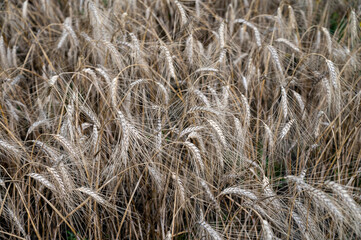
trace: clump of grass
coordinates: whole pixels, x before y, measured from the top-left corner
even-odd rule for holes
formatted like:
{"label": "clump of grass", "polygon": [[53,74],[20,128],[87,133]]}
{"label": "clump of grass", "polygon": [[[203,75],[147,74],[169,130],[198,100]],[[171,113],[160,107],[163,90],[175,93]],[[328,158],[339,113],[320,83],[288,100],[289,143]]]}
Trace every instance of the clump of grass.
{"label": "clump of grass", "polygon": [[361,115],[360,10],[356,1],[299,1],[253,0],[237,1],[149,1],[91,0],[81,1],[50,0],[46,1],[6,1],[0,5],[0,239],[267,239],[361,239],[360,214]]}

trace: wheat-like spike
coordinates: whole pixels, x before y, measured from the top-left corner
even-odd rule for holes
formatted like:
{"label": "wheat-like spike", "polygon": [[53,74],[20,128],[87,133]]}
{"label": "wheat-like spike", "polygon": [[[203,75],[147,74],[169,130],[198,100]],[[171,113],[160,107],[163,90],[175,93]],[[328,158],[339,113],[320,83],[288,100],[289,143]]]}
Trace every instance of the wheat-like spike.
{"label": "wheat-like spike", "polygon": [[334,88],[337,89],[338,89],[338,85],[337,70],[335,66],[331,60],[327,59],[326,58],[326,62],[330,73],[330,78]]}
{"label": "wheat-like spike", "polygon": [[197,18],[199,19],[201,14],[200,11],[200,0],[195,0],[196,14]]}
{"label": "wheat-like spike", "polygon": [[139,79],[133,82],[129,85],[129,89],[133,88],[133,87],[142,83],[147,82],[147,80],[145,79]]}
{"label": "wheat-like spike", "polygon": [[310,240],[312,238],[309,235],[308,231],[307,233],[307,228],[302,219],[297,213],[293,212],[292,211],[292,215],[291,215],[293,219],[297,225],[300,229],[306,240]]}
{"label": "wheat-like spike", "polygon": [[189,133],[191,133],[202,130],[203,129],[205,128],[202,126],[191,126],[193,127],[188,127],[182,130],[179,134],[179,138],[180,138]]}
{"label": "wheat-like spike", "polygon": [[173,60],[171,56],[170,52],[166,46],[160,46],[160,47],[164,52],[166,56],[167,61],[169,70],[171,77],[174,77],[172,78],[176,79],[175,68],[174,70]]}
{"label": "wheat-like spike", "polygon": [[133,45],[132,45],[136,52],[136,54],[138,57],[140,53],[141,55],[140,44],[138,38],[136,37],[134,33],[129,33],[130,38],[131,37]]}
{"label": "wheat-like spike", "polygon": [[278,27],[281,29],[285,27],[283,22],[282,9],[283,8],[279,7],[277,9],[277,15],[276,20],[278,23]]}
{"label": "wheat-like spike", "polygon": [[273,148],[274,144],[274,140],[273,139],[274,137],[272,132],[268,125],[265,123],[263,123],[265,128],[266,135],[269,142],[270,147]]}
{"label": "wheat-like spike", "polygon": [[242,81],[243,86],[245,90],[246,93],[248,90],[248,82],[246,77],[242,76],[241,75]]}
{"label": "wheat-like spike", "polygon": [[[66,116],[61,126],[60,132],[60,136],[61,135],[65,137],[69,137],[69,133],[72,132],[72,127],[68,116]],[[72,136],[71,135],[70,138],[72,142],[73,140]]]}
{"label": "wheat-like spike", "polygon": [[97,127],[94,123],[93,127],[92,142],[93,147],[95,148],[94,152],[98,151],[97,150],[98,136],[99,138],[98,129]]}
{"label": "wheat-like spike", "polygon": [[194,92],[197,97],[202,100],[202,101],[206,106],[208,108],[212,107],[211,106],[211,105],[207,98],[200,90],[196,89],[195,88]]}
{"label": "wheat-like spike", "polygon": [[174,1],[180,13],[181,17],[181,21],[182,25],[185,25],[187,23],[187,19],[185,11],[182,5],[179,1],[175,0]]}
{"label": "wheat-like spike", "polygon": [[88,1],[89,7],[90,10],[97,23],[101,23],[102,22],[101,19],[100,15],[97,8],[93,2],[92,1]]}
{"label": "wheat-like spike", "polygon": [[277,200],[277,195],[272,189],[269,182],[268,178],[265,175],[263,178],[263,190],[265,193],[265,194],[274,206],[275,207],[277,211],[282,211],[282,205],[278,198]]}
{"label": "wheat-like spike", "polygon": [[212,144],[213,142],[214,146],[216,152],[217,160],[219,163],[220,169],[224,169],[224,163],[223,150],[216,135],[214,134],[210,134],[211,140],[212,138]]}
{"label": "wheat-like spike", "polygon": [[297,23],[293,8],[292,7],[291,5],[288,6],[289,14],[290,24],[292,29],[295,29],[297,27]]}
{"label": "wheat-like spike", "polygon": [[73,39],[75,46],[78,46],[79,42],[75,32],[72,27],[71,24],[71,18],[69,17],[68,16],[65,20],[63,25],[65,29],[69,32],[70,35]]}
{"label": "wheat-like spike", "polygon": [[330,106],[332,102],[332,92],[330,84],[328,79],[327,78],[323,78],[322,81],[323,84],[326,90],[326,98],[327,96],[326,100],[329,107]]}
{"label": "wheat-like spike", "polygon": [[351,22],[351,26],[350,28],[351,30],[352,38],[354,41],[356,37],[356,40],[358,36],[357,29],[357,19],[356,14],[354,10],[353,11],[352,9],[350,18]]}
{"label": "wheat-like spike", "polygon": [[85,41],[86,41],[90,44],[92,48],[96,49],[98,48],[95,41],[84,32],[81,32],[80,35],[81,36],[83,37]]}
{"label": "wheat-like spike", "polygon": [[289,121],[284,127],[281,131],[279,139],[281,141],[288,133],[292,126],[295,121],[294,119],[293,119]]}
{"label": "wheat-like spike", "polygon": [[324,27],[321,28],[321,29],[324,34],[325,34],[327,43],[327,47],[330,54],[332,53],[332,41],[329,31]]}
{"label": "wheat-like spike", "polygon": [[119,52],[114,45],[110,42],[106,40],[101,40],[100,43],[102,43],[108,50],[111,54],[112,58],[116,64],[118,68],[120,68],[122,67],[121,62],[122,57]]}
{"label": "wheat-like spike", "polygon": [[57,141],[61,143],[62,146],[76,158],[79,158],[80,154],[80,150],[79,152],[76,148],[73,148],[72,144],[64,137],[58,134],[56,135],[54,135],[54,137]]}
{"label": "wheat-like spike", "polygon": [[[17,55],[16,50],[17,52],[17,47],[15,46],[13,46],[11,54],[12,54],[12,61],[13,67],[17,67],[16,68],[18,67],[17,62]],[[13,83],[11,84],[15,84],[17,83]]]}
{"label": "wheat-like spike", "polygon": [[132,136],[136,138],[140,138],[140,134],[138,130],[126,119],[124,115],[121,111],[117,111],[118,121],[119,119],[122,127],[122,130],[126,131],[127,136],[128,135],[131,134]]}
{"label": "wheat-like spike", "polygon": [[84,130],[88,128],[93,126],[95,124],[87,123],[89,122],[85,122],[81,124],[81,129]]}
{"label": "wheat-like spike", "polygon": [[61,49],[63,46],[67,37],[69,34],[69,32],[64,29],[62,33],[59,41],[58,42],[57,49]]}
{"label": "wheat-like spike", "polygon": [[292,49],[297,52],[300,52],[300,49],[294,44],[288,40],[284,38],[279,38],[275,41],[278,42],[283,43],[287,45]]}
{"label": "wheat-like spike", "polygon": [[79,105],[81,106],[79,107],[82,112],[91,119],[94,124],[99,128],[101,127],[101,125],[95,113],[90,109],[83,105]]}
{"label": "wheat-like spike", "polygon": [[38,181],[48,188],[54,191],[55,191],[55,186],[44,177],[43,175],[35,173],[31,173],[27,175]]}
{"label": "wheat-like spike", "polygon": [[303,181],[300,177],[292,176],[293,175],[289,175],[285,177],[286,179],[296,183],[298,187],[299,187],[304,190],[311,196],[315,199],[315,202],[321,206],[323,206],[319,203],[323,203],[323,204],[332,214],[335,218],[341,222],[343,222],[344,218],[343,214],[340,212],[338,208],[327,195],[327,194],[320,190],[311,186]]}
{"label": "wheat-like spike", "polygon": [[116,99],[117,94],[118,84],[118,78],[117,77],[113,78],[113,79],[111,83],[110,89],[111,93],[111,98],[113,107],[116,107],[117,105],[117,97]]}
{"label": "wheat-like spike", "polygon": [[64,162],[60,162],[59,167],[62,178],[64,181],[66,188],[69,190],[73,189],[74,184],[73,183],[72,179],[69,174],[64,164],[62,163]]}
{"label": "wheat-like spike", "polygon": [[23,3],[22,8],[22,17],[25,19],[27,19],[28,3],[28,0],[27,0]]}
{"label": "wheat-like spike", "polygon": [[86,68],[82,70],[84,72],[88,74],[92,77],[93,80],[97,80],[97,77],[95,73],[92,69],[88,68]]}
{"label": "wheat-like spike", "polygon": [[187,140],[194,138],[192,139],[197,139],[199,146],[199,150],[200,148],[201,152],[205,152],[205,146],[203,141],[202,136],[195,131],[191,132],[187,137],[186,140],[189,141]]}
{"label": "wheat-like spike", "polygon": [[203,163],[200,151],[194,144],[188,141],[186,141],[182,143],[193,153],[193,154],[200,167],[202,173],[204,172],[205,166],[204,168],[204,163]]}
{"label": "wheat-like spike", "polygon": [[226,108],[228,106],[229,96],[229,90],[230,86],[228,84],[227,86],[223,86],[222,89],[222,103],[221,101],[222,105],[222,108]]}
{"label": "wheat-like spike", "polygon": [[54,86],[58,79],[59,79],[59,75],[54,75],[56,76],[52,76],[49,81],[48,83],[50,87]]}
{"label": "wheat-like spike", "polygon": [[216,199],[210,189],[208,185],[205,180],[201,179],[200,178],[200,182],[202,186],[205,190],[208,196],[215,205],[218,211],[219,209],[220,211],[220,207]]}
{"label": "wheat-like spike", "polygon": [[61,133],[59,134],[66,137],[69,136],[71,142],[73,142],[74,137],[73,139],[74,134],[73,133],[73,129],[74,129],[72,124],[73,118],[72,116],[74,111],[74,107],[71,105],[67,105],[66,110],[67,108],[67,113],[65,119],[61,128]]}
{"label": "wheat-like spike", "polygon": [[247,200],[249,199],[244,199],[244,204],[243,202],[244,206],[245,206],[249,208],[253,211],[257,212],[259,215],[270,218],[269,216],[264,209],[265,208],[263,208],[258,204],[253,201]]}
{"label": "wheat-like spike", "polygon": [[44,120],[40,120],[33,123],[29,128],[27,132],[26,137],[36,128],[41,125],[48,122],[48,120],[46,119],[42,119]]}
{"label": "wheat-like spike", "polygon": [[69,123],[71,123],[73,118],[74,110],[74,101],[70,101],[72,102],[68,105],[67,106],[66,108],[67,112],[67,116],[69,120]]}
{"label": "wheat-like spike", "polygon": [[126,161],[127,157],[126,156],[128,151],[129,145],[129,125],[125,117],[121,111],[117,111],[118,118],[120,121],[120,122],[122,129],[123,137],[122,142],[121,155],[124,161]]}
{"label": "wheat-like spike", "polygon": [[51,159],[58,159],[59,156],[58,155],[56,152],[44,143],[39,140],[34,141],[32,139],[32,142],[34,142],[36,146],[37,146],[41,149],[45,151],[49,156],[50,154]]}
{"label": "wheat-like spike", "polygon": [[197,40],[197,45],[199,49],[200,56],[205,56],[205,53],[203,45],[200,41]]}
{"label": "wheat-like spike", "polygon": [[148,6],[146,10],[145,17],[148,21],[151,13],[151,8],[149,7]]}
{"label": "wheat-like spike", "polygon": [[168,231],[164,239],[165,240],[172,240],[172,235],[171,231]]}
{"label": "wheat-like spike", "polygon": [[13,145],[5,141],[1,140],[0,141],[0,148],[4,148],[2,149],[12,152],[15,156],[17,155],[21,155],[20,151]]}
{"label": "wheat-like spike", "polygon": [[223,133],[219,125],[214,121],[210,119],[208,119],[208,121],[212,128],[214,129],[222,143],[224,147],[228,145],[227,144],[224,134],[223,136]]}
{"label": "wheat-like spike", "polygon": [[235,128],[237,131],[237,137],[240,139],[244,138],[244,130],[239,119],[235,117],[234,118]]}
{"label": "wheat-like spike", "polygon": [[254,201],[256,201],[258,199],[256,195],[252,192],[239,187],[231,187],[224,189],[220,194],[220,195],[233,194],[243,197],[246,197]]}
{"label": "wheat-like spike", "polygon": [[282,85],[281,88],[281,104],[283,116],[284,121],[287,117],[288,113],[288,107],[287,94],[285,89]]}
{"label": "wheat-like spike", "polygon": [[93,39],[87,34],[85,32],[81,32],[80,35],[88,42],[92,44],[93,43]]}
{"label": "wheat-like spike", "polygon": [[234,26],[235,14],[236,16],[234,7],[232,3],[231,3],[229,4],[228,5],[226,15],[227,23],[229,23],[230,34],[232,35],[234,32]]}
{"label": "wheat-like spike", "polygon": [[64,183],[61,177],[60,178],[60,174],[57,171],[57,170],[51,167],[47,167],[47,169],[52,175],[57,182],[60,188],[62,196],[66,197],[66,192]]}
{"label": "wheat-like spike", "polygon": [[194,42],[192,34],[190,34],[186,41],[186,47],[185,52],[186,50],[188,60],[191,65],[193,64],[193,42]]}
{"label": "wheat-like spike", "polygon": [[[138,38],[134,35],[136,34],[130,33],[129,34],[132,40],[133,44],[134,47],[131,49],[135,50],[134,55],[135,53],[135,58],[141,63],[139,64],[145,65],[146,65],[146,64],[143,58],[142,57],[142,52],[140,46],[140,44]],[[147,69],[146,70],[147,72]]]}
{"label": "wheat-like spike", "polygon": [[251,23],[243,19],[235,19],[234,23],[240,23],[244,24],[249,27],[254,31],[255,35],[256,43],[258,47],[261,47],[261,36],[259,31],[254,24]]}
{"label": "wheat-like spike", "polygon": [[[219,38],[220,38],[218,32],[214,31],[211,31],[214,36],[217,40],[219,42],[220,41]],[[211,49],[208,45],[207,51],[207,53],[208,51],[207,56],[210,56],[211,52],[210,54],[210,49]],[[214,44],[210,45],[213,46],[213,45]]]}
{"label": "wheat-like spike", "polygon": [[182,204],[183,203],[185,202],[185,190],[181,179],[176,174],[172,173],[172,178],[176,183],[178,187],[179,192]]}
{"label": "wheat-like spike", "polygon": [[218,33],[219,37],[220,49],[223,49],[225,46],[225,24],[223,20],[222,21],[219,28]]}
{"label": "wheat-like spike", "polygon": [[156,84],[162,92],[164,97],[164,101],[166,105],[168,105],[169,99],[168,93],[167,90],[163,84],[159,82],[155,82]]}
{"label": "wheat-like spike", "polygon": [[7,69],[8,67],[7,59],[6,54],[6,50],[4,40],[2,34],[0,37],[0,59],[3,65],[3,69]]}
{"label": "wheat-like spike", "polygon": [[203,220],[201,220],[200,222],[199,220],[199,225],[213,238],[211,239],[217,240],[221,240],[223,239],[218,232],[211,227],[208,223]]}
{"label": "wheat-like spike", "polygon": [[27,235],[23,227],[18,218],[10,208],[7,208],[7,213],[10,218],[15,224],[18,229],[23,235],[24,236],[28,239]]}
{"label": "wheat-like spike", "polygon": [[[6,186],[4,180],[0,179],[0,186],[6,189]],[[1,202],[1,201],[0,200],[0,202]]]}
{"label": "wheat-like spike", "polygon": [[12,56],[11,49],[8,45],[7,49],[6,53],[7,51],[7,61],[10,67],[11,66],[12,66],[13,61],[12,60]]}
{"label": "wheat-like spike", "polygon": [[111,80],[110,76],[106,73],[106,71],[100,67],[99,67],[95,69],[99,74],[103,76],[109,86],[111,84]]}
{"label": "wheat-like spike", "polygon": [[242,104],[243,104],[246,111],[245,122],[246,126],[249,126],[251,118],[251,113],[249,104],[246,97],[241,93],[241,98]]}
{"label": "wheat-like spike", "polygon": [[322,239],[322,237],[318,235],[319,230],[317,230],[317,228],[318,224],[314,221],[314,218],[310,216],[310,211],[305,208],[302,203],[297,200],[294,203],[300,215],[298,216],[302,216],[303,221],[301,222],[306,223],[302,225],[304,225],[306,230],[309,230],[310,233],[313,233],[311,234],[318,237],[314,239]]}
{"label": "wheat-like spike", "polygon": [[9,79],[8,80],[12,82],[10,84],[13,86],[19,83],[19,82],[22,78],[22,74],[21,76],[20,74],[16,76],[13,80]]}
{"label": "wheat-like spike", "polygon": [[301,112],[303,112],[305,108],[304,102],[301,95],[295,91],[293,89],[292,91],[295,97],[297,102],[298,102],[299,106],[300,106]]}
{"label": "wheat-like spike", "polygon": [[17,110],[10,101],[6,100],[5,99],[6,103],[6,104],[9,109],[8,109],[10,113],[11,116],[17,121],[19,121],[19,115],[17,114]]}
{"label": "wheat-like spike", "polygon": [[269,45],[267,47],[271,54],[273,61],[274,59],[274,63],[275,63],[280,74],[283,75],[283,67],[279,59],[279,58],[278,54],[276,50],[273,46]]}
{"label": "wheat-like spike", "polygon": [[217,93],[215,89],[214,89],[210,86],[208,85],[207,87],[213,97],[216,102],[216,104],[218,107],[222,107],[222,105],[220,101]]}
{"label": "wheat-like spike", "polygon": [[75,189],[81,192],[86,194],[91,197],[97,202],[103,205],[109,205],[106,200],[102,197],[95,191],[89,188],[84,187],[80,187],[80,188]]}
{"label": "wheat-like spike", "polygon": [[274,235],[270,225],[269,225],[268,221],[267,221],[263,219],[262,220],[262,225],[264,233],[264,239],[266,240],[270,240],[274,239]]}
{"label": "wheat-like spike", "polygon": [[158,188],[158,190],[160,193],[163,189],[163,184],[164,186],[163,179],[163,175],[156,169],[158,168],[152,167],[149,165],[147,167],[149,171],[151,177],[152,177],[156,184]]}
{"label": "wheat-like spike", "polygon": [[208,67],[203,67],[198,69],[194,72],[196,73],[199,72],[218,72],[219,70],[214,68]]}
{"label": "wheat-like spike", "polygon": [[222,50],[219,57],[217,61],[218,63],[222,64],[227,52],[227,49],[226,48],[222,49]]}
{"label": "wheat-like spike", "polygon": [[302,170],[299,176],[300,179],[304,180],[304,178],[305,178],[307,173],[307,169],[303,169],[305,170]]}
{"label": "wheat-like spike", "polygon": [[351,214],[354,215],[358,222],[361,222],[361,209],[345,188],[341,185],[333,181],[326,180],[325,183],[326,186],[333,190],[333,192],[340,196],[343,201],[344,201],[345,205],[346,206],[351,210]]}
{"label": "wheat-like spike", "polygon": [[322,119],[321,119],[324,114],[323,110],[322,112],[321,110],[317,115],[316,121],[317,120],[315,128],[315,137],[317,138],[319,135],[320,126],[321,122]]}

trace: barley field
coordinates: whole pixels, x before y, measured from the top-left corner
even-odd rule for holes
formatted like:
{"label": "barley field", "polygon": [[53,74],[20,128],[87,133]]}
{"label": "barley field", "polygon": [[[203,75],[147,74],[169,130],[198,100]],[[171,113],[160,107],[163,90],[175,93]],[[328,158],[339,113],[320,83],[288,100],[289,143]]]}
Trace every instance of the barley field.
{"label": "barley field", "polygon": [[0,6],[0,239],[62,239],[66,240],[119,239],[153,240],[287,239],[361,239],[361,2],[356,0],[56,0],[2,0]]}

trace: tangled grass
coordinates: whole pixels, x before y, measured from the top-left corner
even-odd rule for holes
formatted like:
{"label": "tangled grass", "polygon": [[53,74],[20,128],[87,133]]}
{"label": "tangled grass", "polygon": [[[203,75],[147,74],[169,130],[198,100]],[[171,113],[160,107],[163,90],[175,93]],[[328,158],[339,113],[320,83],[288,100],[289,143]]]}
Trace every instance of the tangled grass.
{"label": "tangled grass", "polygon": [[5,239],[276,239],[361,239],[361,62],[360,20],[361,6],[357,1],[229,0],[222,1],[132,0],[92,0],[78,1],[56,0],[28,1],[6,0],[0,4],[0,85],[0,238]]}

